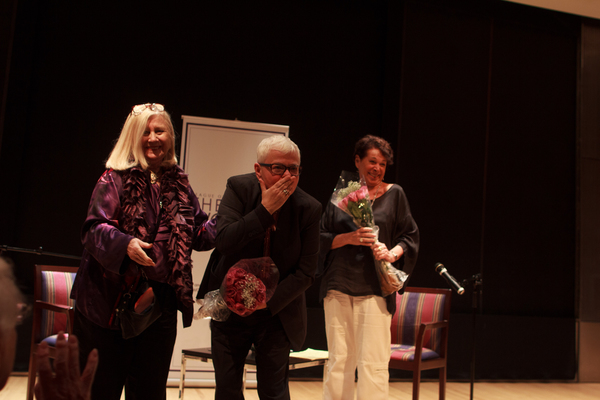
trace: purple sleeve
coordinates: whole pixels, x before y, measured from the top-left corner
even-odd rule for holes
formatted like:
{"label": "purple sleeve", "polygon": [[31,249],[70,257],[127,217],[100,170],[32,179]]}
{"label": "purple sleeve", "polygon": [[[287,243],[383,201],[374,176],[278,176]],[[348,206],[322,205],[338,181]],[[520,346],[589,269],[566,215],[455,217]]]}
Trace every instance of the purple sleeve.
{"label": "purple sleeve", "polygon": [[124,273],[121,267],[127,254],[127,246],[133,237],[120,231],[119,226],[121,207],[119,196],[119,189],[121,185],[120,178],[114,171],[110,170],[105,172],[96,184],[88,209],[88,213],[82,229],[82,242],[86,250],[106,269],[117,274]]}
{"label": "purple sleeve", "polygon": [[207,215],[201,208],[198,200],[192,189],[190,187],[190,197],[195,213],[195,224],[193,242],[192,246],[195,251],[205,251],[213,249],[215,246],[216,230],[216,218],[211,219],[209,220]]}

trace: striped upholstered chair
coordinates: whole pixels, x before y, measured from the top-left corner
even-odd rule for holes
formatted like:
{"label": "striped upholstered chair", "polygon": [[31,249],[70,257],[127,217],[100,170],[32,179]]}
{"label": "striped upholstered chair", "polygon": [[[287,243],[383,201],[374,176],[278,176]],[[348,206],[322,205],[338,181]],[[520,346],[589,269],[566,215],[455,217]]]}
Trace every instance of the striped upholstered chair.
{"label": "striped upholstered chair", "polygon": [[33,316],[33,323],[29,366],[27,399],[32,400],[37,371],[37,363],[36,356],[38,345],[45,340],[50,346],[50,357],[54,359],[56,338],[59,331],[63,331],[67,334],[72,332],[74,312],[74,301],[69,298],[78,267],[35,265]]}
{"label": "striped upholstered chair", "polygon": [[447,347],[451,293],[451,289],[412,288],[408,286],[403,295],[396,295],[397,310],[393,316],[391,330],[392,337],[391,354],[389,367],[393,369],[409,370],[413,372],[413,400],[417,400],[419,396],[419,389],[422,370],[439,369],[439,399],[445,399]]}

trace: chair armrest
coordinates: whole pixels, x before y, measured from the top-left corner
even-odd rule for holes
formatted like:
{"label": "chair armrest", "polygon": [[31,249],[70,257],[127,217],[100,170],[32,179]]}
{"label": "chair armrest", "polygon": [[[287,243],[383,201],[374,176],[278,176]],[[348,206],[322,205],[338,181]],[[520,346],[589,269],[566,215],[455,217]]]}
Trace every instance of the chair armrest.
{"label": "chair armrest", "polygon": [[73,307],[65,305],[54,304],[45,302],[40,300],[36,300],[35,305],[37,307],[41,309],[67,314],[71,310],[73,310]]}
{"label": "chair armrest", "polygon": [[416,339],[415,348],[415,360],[421,360],[423,344],[424,336],[427,331],[435,329],[442,328],[445,336],[449,326],[449,322],[446,320],[442,321],[425,323],[420,324]]}
{"label": "chair armrest", "polygon": [[42,310],[46,310],[66,315],[67,320],[66,324],[65,333],[71,334],[73,330],[74,311],[74,307],[66,305],[55,304],[46,302],[40,300],[36,300],[34,304],[34,322],[33,331],[37,333],[40,328],[39,324],[41,312]]}
{"label": "chair armrest", "polygon": [[426,323],[420,325],[425,327],[425,330],[431,330],[439,328],[446,328],[449,326],[449,322],[447,320],[443,320],[445,321],[442,321]]}

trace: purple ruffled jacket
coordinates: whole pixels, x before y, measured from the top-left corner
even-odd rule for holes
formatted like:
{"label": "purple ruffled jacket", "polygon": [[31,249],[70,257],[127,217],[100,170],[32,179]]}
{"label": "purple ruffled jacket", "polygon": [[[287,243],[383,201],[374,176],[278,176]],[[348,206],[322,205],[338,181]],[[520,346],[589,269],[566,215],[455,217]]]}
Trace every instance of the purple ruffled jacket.
{"label": "purple ruffled jacket", "polygon": [[[131,233],[126,233],[124,227],[127,223],[124,212],[126,196],[146,200],[138,202],[138,218],[145,220],[143,232],[148,231],[148,237],[156,236],[153,241],[153,249],[148,253],[155,262],[156,267],[143,267],[149,279],[170,284],[175,290],[177,298],[177,308],[182,312],[184,328],[191,325],[193,313],[191,262],[190,256],[192,249],[200,251],[215,248],[216,219],[208,220],[208,216],[201,210],[198,200],[188,182],[187,176],[180,167],[175,166],[163,173],[160,186],[150,184],[149,173],[136,167],[126,171],[107,170],[98,181],[92,194],[87,216],[82,229],[83,256],[73,288],[71,297],[76,300],[76,307],[87,319],[104,328],[119,329],[109,325],[116,301],[123,287],[124,276],[135,273],[127,253],[128,244],[135,236]],[[161,201],[174,198],[179,201],[168,201],[163,213],[168,213],[170,217],[158,219]],[[137,190],[124,189],[125,179],[134,176],[132,187]]]}

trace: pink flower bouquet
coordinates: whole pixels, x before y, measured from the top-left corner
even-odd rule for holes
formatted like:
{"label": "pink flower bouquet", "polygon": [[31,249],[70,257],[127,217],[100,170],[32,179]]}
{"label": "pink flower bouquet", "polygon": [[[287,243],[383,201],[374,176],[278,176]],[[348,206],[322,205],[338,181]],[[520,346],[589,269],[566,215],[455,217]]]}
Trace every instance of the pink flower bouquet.
{"label": "pink flower bouquet", "polygon": [[[337,207],[350,216],[357,227],[368,227],[375,228],[372,208],[364,178],[343,170],[330,201]],[[408,276],[405,272],[397,269],[390,263],[384,260],[374,260],[377,274],[382,292],[383,297],[401,289]]]}
{"label": "pink flower bouquet", "polygon": [[[355,224],[359,227],[370,227],[374,226],[372,210],[367,187],[359,182],[349,180],[347,186],[333,192],[331,202],[346,213],[351,216]],[[344,181],[340,176],[340,180]]]}
{"label": "pink flower bouquet", "polygon": [[244,317],[249,315],[256,310],[259,305],[267,301],[272,297],[279,280],[279,271],[270,257],[243,259],[239,261],[229,269],[222,283],[221,288],[207,293],[204,298],[196,301],[200,304],[200,309],[193,318],[198,319],[209,317],[217,321],[225,321],[232,312]]}

